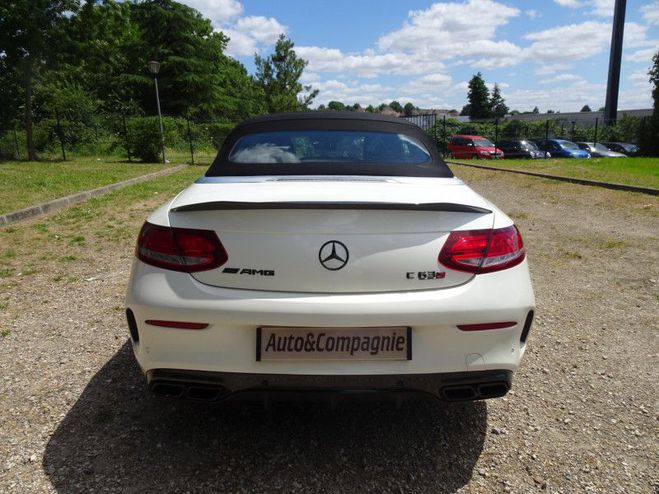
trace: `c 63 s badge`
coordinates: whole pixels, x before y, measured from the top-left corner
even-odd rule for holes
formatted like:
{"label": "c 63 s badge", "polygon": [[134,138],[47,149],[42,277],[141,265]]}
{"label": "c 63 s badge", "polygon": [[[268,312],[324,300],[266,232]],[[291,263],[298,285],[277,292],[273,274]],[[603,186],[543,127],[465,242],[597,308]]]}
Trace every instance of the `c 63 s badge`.
{"label": "c 63 s badge", "polygon": [[446,272],[434,271],[420,271],[416,272],[406,272],[406,279],[411,280],[435,280],[444,279],[446,275]]}

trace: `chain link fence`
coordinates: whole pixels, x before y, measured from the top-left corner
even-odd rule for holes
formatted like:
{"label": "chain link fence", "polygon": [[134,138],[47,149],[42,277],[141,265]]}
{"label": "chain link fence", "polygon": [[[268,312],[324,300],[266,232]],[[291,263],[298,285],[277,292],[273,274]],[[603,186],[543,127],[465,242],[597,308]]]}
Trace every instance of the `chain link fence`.
{"label": "chain link fence", "polygon": [[[55,111],[51,114],[41,115],[34,122],[33,141],[39,158],[51,160],[65,160],[80,156],[114,156],[118,159],[150,161],[160,161],[160,132],[157,117],[146,117],[121,113],[101,114],[85,120],[71,118],[63,112]],[[458,134],[477,135],[487,138],[497,145],[501,140],[518,139],[529,139],[534,140],[552,138],[599,143],[611,142],[640,143],[649,126],[649,118],[624,115],[613,125],[604,126],[598,117],[591,122],[578,121],[556,118],[532,121],[504,119],[473,121],[467,122],[437,114],[422,114],[404,118],[424,129],[433,139],[442,155],[448,155],[447,146],[451,136]],[[163,116],[165,145],[168,151],[174,151],[178,159],[194,164],[198,155],[202,154],[207,162],[209,156],[214,156],[225,138],[233,127],[235,123],[199,121],[191,118]],[[8,128],[0,129],[0,160],[23,160],[27,158],[25,131],[17,124]]]}
{"label": "chain link fence", "polygon": [[532,121],[505,119],[479,120],[467,122],[437,114],[423,114],[404,118],[425,130],[434,140],[442,156],[448,156],[448,143],[452,135],[478,135],[488,139],[497,145],[500,141],[513,139],[524,140],[562,139],[577,142],[590,142],[595,143],[618,142],[639,144],[649,127],[649,118],[624,115],[614,124],[605,126],[599,117],[589,121],[580,121],[556,118]]}
{"label": "chain link fence", "polygon": [[[148,117],[121,114],[101,115],[89,121],[71,120],[58,112],[54,112],[35,121],[33,127],[33,141],[35,149],[40,159],[51,160],[69,160],[76,157],[87,156],[111,156],[129,161],[137,161],[156,162],[161,160],[160,149],[161,138],[158,117]],[[163,116],[164,139],[166,148],[189,163],[194,164],[195,158],[201,154],[207,157],[216,153],[224,139],[235,125],[229,122],[209,122],[177,117]],[[26,160],[27,156],[26,134],[21,125],[17,124],[8,128],[0,129],[0,160]]]}

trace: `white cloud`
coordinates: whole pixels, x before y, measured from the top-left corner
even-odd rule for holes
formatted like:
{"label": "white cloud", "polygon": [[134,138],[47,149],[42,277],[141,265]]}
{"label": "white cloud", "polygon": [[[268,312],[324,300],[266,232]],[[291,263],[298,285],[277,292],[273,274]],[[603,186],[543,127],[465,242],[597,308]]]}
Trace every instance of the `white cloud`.
{"label": "white cloud", "polygon": [[629,55],[625,56],[625,60],[627,61],[639,63],[645,63],[649,66],[651,63],[653,57],[657,50],[654,48],[649,48],[645,49],[639,50]]}
{"label": "white cloud", "polygon": [[228,27],[220,28],[230,39],[227,48],[227,53],[232,56],[243,55],[252,55],[257,52],[263,47],[273,45],[281,33],[287,34],[288,28],[280,23],[275,19],[259,16],[250,16],[241,18]]}
{"label": "white cloud", "polygon": [[605,23],[589,21],[584,23],[567,25],[528,34],[524,37],[533,43],[526,49],[529,58],[540,63],[565,63],[565,61],[578,61],[598,54],[610,43],[610,25]]}
{"label": "white cloud", "polygon": [[606,84],[595,84],[584,81],[577,81],[566,88],[565,86],[539,89],[518,89],[506,92],[506,103],[510,108],[527,111],[538,105],[541,111],[551,109],[565,112],[574,111],[579,111],[586,103],[594,109],[603,106]]}
{"label": "white cloud", "polygon": [[252,16],[240,17],[244,10],[240,1],[236,0],[180,0],[185,4],[196,9],[204,16],[210,19],[215,29],[222,32],[230,38],[226,52],[231,56],[252,55],[267,46],[274,44],[280,33],[287,34],[287,27],[278,22],[274,17]]}
{"label": "white cloud", "polygon": [[555,2],[556,3],[562,6],[572,8],[576,8],[581,6],[581,2],[577,0],[554,0]]}
{"label": "white cloud", "polygon": [[272,44],[275,43],[279,35],[287,32],[287,27],[282,25],[273,17],[268,18],[261,16],[250,16],[240,18],[235,24],[235,29],[243,33],[250,33],[248,35],[260,43]]}
{"label": "white cloud", "polygon": [[378,105],[387,99],[394,92],[395,88],[378,84],[363,84],[352,82],[347,83],[334,79],[329,80],[314,82],[314,88],[319,90],[319,94],[314,103],[317,104],[326,104],[330,101],[339,101],[350,104],[354,102],[358,102],[363,106],[374,105]]}
{"label": "white cloud", "polygon": [[243,6],[239,1],[235,0],[181,0],[182,3],[194,8],[200,12],[206,17],[210,19],[216,27],[240,15],[243,11]]}
{"label": "white cloud", "polygon": [[605,17],[609,17],[613,16],[615,0],[591,0],[590,4],[593,8],[592,13],[598,16]]}
{"label": "white cloud", "polygon": [[589,14],[602,17],[611,17],[613,14],[615,0],[554,0],[555,3],[561,6],[574,9],[581,8],[589,8]]}
{"label": "white cloud", "polygon": [[553,84],[567,82],[583,81],[583,78],[574,74],[565,73],[567,74],[561,74],[552,78],[538,81],[540,85],[541,84]]}
{"label": "white cloud", "polygon": [[439,60],[426,58],[425,54],[411,55],[400,53],[384,53],[378,54],[368,51],[361,54],[347,54],[336,48],[325,48],[313,46],[300,46],[295,48],[297,54],[309,62],[308,69],[315,72],[346,73],[363,77],[375,77],[380,74],[419,74],[444,69],[444,64]]}
{"label": "white cloud", "polygon": [[649,76],[646,69],[641,69],[631,73],[627,78],[632,83],[630,87],[620,92],[619,99],[619,108],[625,109],[644,108],[652,108],[652,102],[651,91],[652,87],[649,81]]}
{"label": "white cloud", "polygon": [[640,8],[643,18],[647,23],[655,25],[659,25],[659,1],[654,1],[645,5]]}
{"label": "white cloud", "polygon": [[634,82],[635,84],[642,83],[645,85],[649,85],[649,76],[646,70],[637,70],[628,76],[628,79]]}
{"label": "white cloud", "polygon": [[[409,11],[409,21],[404,23],[401,29],[389,33],[381,37],[378,43],[380,49],[409,52],[416,52],[421,47],[433,46],[440,47],[445,51],[446,45],[463,44],[465,40],[480,40],[493,38],[497,28],[508,23],[509,19],[519,15],[520,10],[491,0],[468,0],[462,3],[436,3],[426,10]],[[473,21],[478,18],[478,22]]]}
{"label": "white cloud", "polygon": [[539,17],[540,15],[538,11],[533,9],[532,9],[524,12],[525,15],[531,19],[535,19]]}

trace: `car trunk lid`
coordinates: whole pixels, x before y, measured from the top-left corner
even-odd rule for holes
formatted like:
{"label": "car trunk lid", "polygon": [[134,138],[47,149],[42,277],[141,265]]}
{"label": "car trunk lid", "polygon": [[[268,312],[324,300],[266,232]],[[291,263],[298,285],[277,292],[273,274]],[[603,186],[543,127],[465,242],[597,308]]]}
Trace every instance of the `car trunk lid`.
{"label": "car trunk lid", "polygon": [[457,179],[429,179],[406,182],[398,179],[311,180],[307,179],[274,179],[248,183],[197,183],[187,189],[171,203],[169,217],[171,226],[214,230],[228,253],[228,262],[217,269],[193,273],[199,282],[219,287],[274,291],[334,293],[353,293],[399,291],[445,288],[466,283],[474,275],[445,268],[438,263],[438,255],[449,233],[454,230],[492,228],[494,215],[490,204]]}

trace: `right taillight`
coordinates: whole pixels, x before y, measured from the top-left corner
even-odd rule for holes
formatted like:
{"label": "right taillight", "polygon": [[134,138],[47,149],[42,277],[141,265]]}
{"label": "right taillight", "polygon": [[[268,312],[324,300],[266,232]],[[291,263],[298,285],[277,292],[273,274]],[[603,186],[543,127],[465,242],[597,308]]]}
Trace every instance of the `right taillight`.
{"label": "right taillight", "polygon": [[136,249],[136,254],[139,259],[148,264],[167,269],[191,273],[213,269],[225,264],[228,259],[227,253],[214,231],[160,226],[145,222],[140,232]]}
{"label": "right taillight", "polygon": [[526,258],[522,238],[516,226],[512,225],[505,228],[498,229],[458,231],[451,232],[440,253],[438,259],[441,264],[448,268],[471,273],[485,273],[497,271],[512,267],[521,263]]}

